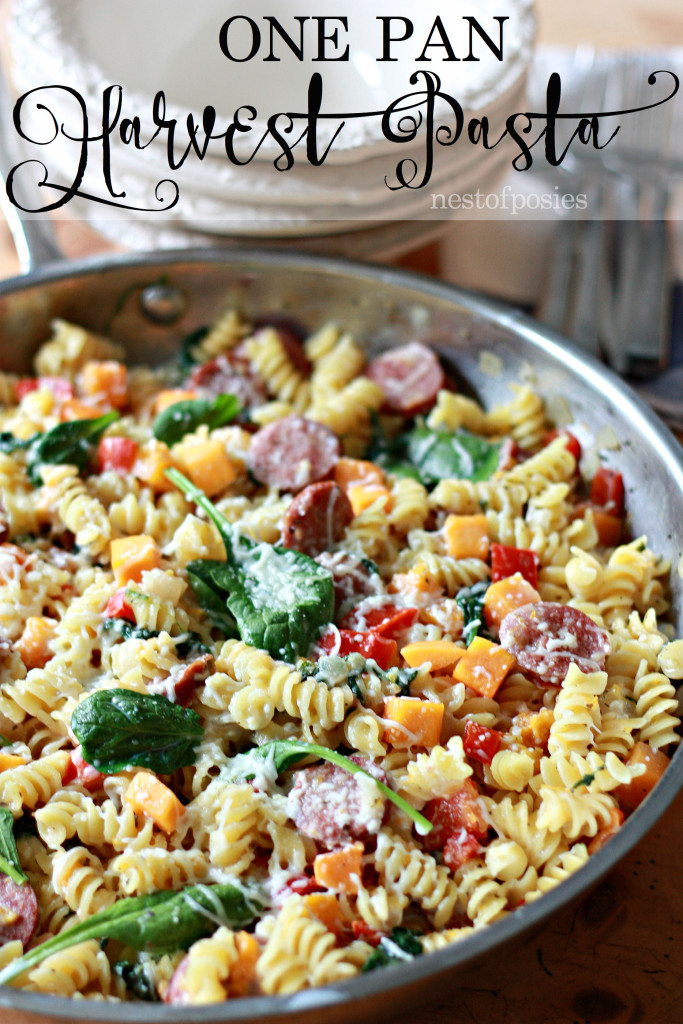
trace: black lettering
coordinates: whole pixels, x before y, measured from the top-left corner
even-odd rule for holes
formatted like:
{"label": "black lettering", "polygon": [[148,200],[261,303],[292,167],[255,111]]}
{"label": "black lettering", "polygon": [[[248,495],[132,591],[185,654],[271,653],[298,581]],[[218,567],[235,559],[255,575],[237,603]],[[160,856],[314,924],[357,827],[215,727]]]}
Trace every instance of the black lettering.
{"label": "black lettering", "polygon": [[268,56],[263,58],[264,62],[275,61],[281,60],[274,55],[274,29],[295,55],[299,61],[304,61],[304,23],[309,20],[308,16],[302,17],[298,16],[294,18],[299,24],[300,31],[298,46],[274,16],[264,16],[264,20],[268,22],[270,27],[269,36],[270,47]]}
{"label": "black lettering", "polygon": [[[382,21],[382,56],[375,59],[381,62],[395,62],[399,59],[391,56],[391,43],[405,41],[413,35],[414,27],[412,22],[408,18],[397,16],[377,16],[376,20]],[[391,23],[395,21],[399,21],[403,23],[404,34],[400,36],[391,36]]]}
{"label": "black lettering", "polygon": [[[259,49],[261,40],[260,31],[257,24],[252,19],[247,16],[241,15],[236,15],[229,18],[221,27],[219,34],[219,44],[222,52],[228,59],[234,62],[247,62],[255,56]],[[228,44],[228,38],[230,27],[235,21],[243,21],[247,22],[251,30],[251,48],[246,56],[240,57],[234,56],[230,51]]]}
{"label": "black lettering", "polygon": [[481,59],[474,56],[473,49],[473,33],[476,32],[499,61],[503,61],[503,50],[504,46],[503,31],[503,25],[505,21],[509,20],[509,16],[496,16],[492,19],[499,23],[499,42],[497,46],[475,17],[471,16],[467,16],[463,18],[469,23],[469,51],[468,56],[463,59],[466,61],[477,61]]}
{"label": "black lettering", "polygon": [[[441,58],[444,61],[458,61],[459,59],[455,54],[441,19],[440,16],[437,16],[432,27],[422,52],[416,61],[431,61],[432,58],[425,55],[428,48],[433,47],[445,48],[448,56]],[[442,41],[432,42],[432,38],[436,32]]]}
{"label": "black lettering", "polygon": [[312,59],[317,62],[328,61],[349,61],[349,46],[347,45],[344,53],[338,56],[326,56],[326,42],[330,41],[337,50],[340,45],[338,38],[338,28],[335,28],[330,34],[326,34],[327,22],[337,21],[342,25],[345,32],[348,32],[348,21],[347,17],[337,17],[315,16],[313,20],[317,21],[318,25],[318,43],[317,56]]}

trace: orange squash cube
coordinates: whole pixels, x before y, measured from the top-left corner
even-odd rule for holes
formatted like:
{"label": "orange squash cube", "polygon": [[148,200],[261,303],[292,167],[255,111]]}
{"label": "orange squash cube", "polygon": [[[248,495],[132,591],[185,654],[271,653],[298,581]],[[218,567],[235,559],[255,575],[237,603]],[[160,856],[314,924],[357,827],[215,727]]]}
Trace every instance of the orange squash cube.
{"label": "orange squash cube", "polygon": [[161,830],[169,834],[175,831],[184,812],[184,807],[172,791],[153,774],[145,771],[139,771],[133,778],[125,794],[125,799],[133,808],[136,813],[142,813],[150,817]]}
{"label": "orange squash cube", "polygon": [[451,641],[438,640],[440,641],[417,641],[402,648],[400,653],[410,667],[417,668],[427,663],[431,664],[431,672],[451,671],[466,651]]}
{"label": "orange squash cube", "polygon": [[332,893],[313,893],[304,897],[304,902],[308,908],[325,926],[331,932],[340,938],[347,932],[346,922],[337,897]]}
{"label": "orange squash cube", "polygon": [[56,620],[42,616],[31,616],[27,618],[21,637],[17,640],[16,647],[27,669],[44,668],[54,655],[50,645],[55,636]]}
{"label": "orange squash cube", "polygon": [[111,564],[119,587],[125,586],[130,582],[141,582],[142,572],[161,567],[161,552],[156,542],[151,536],[142,534],[113,540],[110,546]]}
{"label": "orange squash cube", "polygon": [[466,515],[456,515],[452,514],[447,517],[443,527],[448,555],[456,559],[471,558],[487,559],[490,545],[487,520],[484,514]]}
{"label": "orange squash cube", "polygon": [[209,497],[215,496],[227,488],[238,476],[237,470],[226,451],[222,442],[217,439],[209,439],[195,443],[178,444],[173,447],[173,458],[196,486],[202,490]]}
{"label": "orange squash cube", "polygon": [[540,602],[540,596],[533,586],[518,572],[511,576],[499,580],[488,587],[484,597],[484,614],[488,626],[498,628],[505,617],[508,613],[526,604]]}
{"label": "orange squash cube", "polygon": [[174,486],[165,475],[165,470],[174,466],[175,464],[168,447],[165,443],[155,439],[148,442],[141,448],[133,466],[133,475],[142,482],[146,484],[156,492],[161,492],[173,490]]}
{"label": "orange squash cube", "polygon": [[121,409],[128,403],[128,391],[127,370],[124,364],[115,360],[93,360],[85,363],[81,372],[80,385],[83,394],[109,404],[114,408]]}
{"label": "orange squash cube", "polygon": [[362,874],[362,860],[364,848],[362,843],[357,842],[350,845],[316,856],[314,863],[314,876],[317,884],[326,888],[349,894],[356,894],[359,890]]}
{"label": "orange squash cube", "polygon": [[396,748],[407,748],[413,746],[419,746],[429,749],[439,744],[444,714],[444,706],[439,702],[410,697],[390,696],[385,699],[383,717],[396,723],[396,726],[384,725],[383,740]]}
{"label": "orange squash cube", "polygon": [[663,752],[653,749],[648,742],[638,741],[630,751],[625,763],[629,766],[640,764],[645,765],[645,772],[628,783],[618,786],[613,792],[622,808],[629,812],[636,809],[654,787],[664,773],[671,761]]}
{"label": "orange squash cube", "polygon": [[502,647],[481,637],[475,637],[454,669],[453,678],[457,681],[462,682],[481,696],[492,699],[505,678],[516,662],[515,657]]}
{"label": "orange squash cube", "polygon": [[26,763],[26,760],[20,756],[11,754],[4,751],[0,750],[0,772],[18,767]]}

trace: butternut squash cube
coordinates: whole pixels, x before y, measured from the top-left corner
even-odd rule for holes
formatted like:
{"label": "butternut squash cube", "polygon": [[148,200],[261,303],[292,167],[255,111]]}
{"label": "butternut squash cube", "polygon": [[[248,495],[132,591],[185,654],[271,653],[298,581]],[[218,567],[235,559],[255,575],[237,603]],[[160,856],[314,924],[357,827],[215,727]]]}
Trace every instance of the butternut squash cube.
{"label": "butternut squash cube", "polygon": [[492,699],[505,678],[516,662],[515,657],[501,646],[481,637],[475,637],[454,669],[453,678],[457,681],[461,682],[482,696]]}
{"label": "butternut squash cube", "polygon": [[326,888],[349,894],[356,894],[359,890],[362,873],[362,859],[364,848],[362,843],[357,842],[350,845],[316,856],[314,863],[314,876],[317,883]]}
{"label": "butternut squash cube", "polygon": [[237,479],[237,470],[226,451],[222,442],[217,439],[208,439],[197,443],[178,444],[173,447],[173,458],[196,486],[210,497],[220,493]]}
{"label": "butternut squash cube", "polygon": [[184,812],[183,806],[173,792],[152,773],[140,770],[133,778],[125,794],[125,799],[132,807],[135,812],[147,814],[161,830],[169,834],[175,831]]}
{"label": "butternut squash cube", "polygon": [[444,705],[438,702],[409,697],[390,696],[385,699],[383,717],[396,723],[396,727],[384,725],[383,740],[396,748],[408,748],[414,746],[424,747],[429,749],[439,744],[444,714]]}
{"label": "butternut squash cube", "polygon": [[110,547],[111,564],[119,587],[125,586],[130,582],[141,582],[142,572],[161,567],[161,552],[156,542],[151,536],[142,534],[113,540]]}
{"label": "butternut squash cube", "polygon": [[490,545],[487,520],[484,514],[466,515],[452,515],[447,517],[443,527],[448,554],[455,559],[472,558],[487,559]]}

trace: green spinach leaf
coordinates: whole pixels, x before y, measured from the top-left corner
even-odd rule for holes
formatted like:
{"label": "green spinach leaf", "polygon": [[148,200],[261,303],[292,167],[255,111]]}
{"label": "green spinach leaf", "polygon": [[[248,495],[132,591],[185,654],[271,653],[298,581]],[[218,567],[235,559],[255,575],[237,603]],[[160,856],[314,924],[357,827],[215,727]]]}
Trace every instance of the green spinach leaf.
{"label": "green spinach leaf", "polygon": [[22,884],[27,881],[27,877],[22,868],[19,859],[13,830],[14,822],[12,811],[5,807],[0,807],[0,872],[7,875],[18,884]]}
{"label": "green spinach leaf", "polygon": [[7,454],[12,454],[16,451],[29,449],[41,435],[36,433],[27,439],[23,439],[17,438],[9,432],[0,432],[0,453]]}
{"label": "green spinach leaf", "polygon": [[113,972],[123,980],[128,991],[139,1000],[150,1002],[156,1002],[160,1000],[146,963],[140,962],[132,962],[123,960],[113,963]]}
{"label": "green spinach leaf", "polygon": [[463,637],[468,647],[476,636],[485,633],[484,606],[485,593],[490,585],[488,581],[480,581],[467,588],[463,588],[455,595],[455,600],[463,615],[464,624]]}
{"label": "green spinach leaf", "polygon": [[395,927],[389,936],[382,936],[380,943],[362,967],[362,973],[369,972],[378,968],[401,963],[411,960],[423,954],[422,933],[402,927]]}
{"label": "green spinach leaf", "polygon": [[60,952],[88,939],[114,939],[139,951],[161,954],[186,949],[197,940],[213,933],[220,923],[233,929],[250,924],[263,908],[262,901],[240,887],[226,883],[213,885],[194,885],[176,892],[168,890],[121,899],[103,911],[74,925],[26,953],[0,971],[0,985],[5,984],[54,953]]}
{"label": "green spinach leaf", "polygon": [[194,710],[171,703],[165,696],[139,693],[135,691],[115,688],[98,690],[79,704],[72,714],[71,729],[81,744],[84,759],[96,769],[106,774],[117,773],[130,765],[145,768],[157,773],[167,774],[182,766],[194,764],[196,747],[203,737],[203,726],[200,718]]}
{"label": "green spinach leaf", "polygon": [[153,427],[154,438],[172,446],[181,440],[183,436],[196,430],[200,425],[205,424],[212,430],[227,424],[241,411],[240,399],[230,394],[221,394],[212,401],[208,399],[192,399],[179,401],[169,406],[156,417]]}
{"label": "green spinach leaf", "polygon": [[76,466],[81,473],[86,469],[95,451],[95,447],[107,428],[120,417],[118,411],[112,411],[96,419],[76,420],[60,423],[45,433],[37,436],[28,453],[28,461],[29,477],[34,485],[39,487],[42,482],[39,468],[44,464],[67,464]]}
{"label": "green spinach leaf", "polygon": [[426,427],[418,427],[408,434],[406,440],[406,450],[409,461],[416,467],[424,484],[428,486],[447,478],[466,479],[475,482],[488,480],[498,468],[501,442],[492,442],[462,429],[454,431],[432,430]]}
{"label": "green spinach leaf", "polygon": [[208,498],[176,469],[166,470],[167,477],[201,507],[217,526],[226,547],[226,562],[192,561],[187,568],[197,597],[219,628],[232,629],[233,620],[241,639],[251,645],[268,651],[274,658],[292,661],[305,652],[319,634],[321,627],[331,621],[334,609],[334,588],[332,574],[313,559],[298,551],[256,543],[239,535]]}
{"label": "green spinach leaf", "polygon": [[256,777],[257,769],[255,762],[271,762],[276,776],[280,774],[303,759],[311,756],[331,763],[352,774],[361,774],[371,779],[387,799],[408,815],[415,824],[418,834],[424,835],[431,831],[433,825],[403,798],[359,765],[343,755],[326,747],[293,740],[278,740],[268,742],[232,758],[221,772],[221,777],[231,782],[246,782]]}

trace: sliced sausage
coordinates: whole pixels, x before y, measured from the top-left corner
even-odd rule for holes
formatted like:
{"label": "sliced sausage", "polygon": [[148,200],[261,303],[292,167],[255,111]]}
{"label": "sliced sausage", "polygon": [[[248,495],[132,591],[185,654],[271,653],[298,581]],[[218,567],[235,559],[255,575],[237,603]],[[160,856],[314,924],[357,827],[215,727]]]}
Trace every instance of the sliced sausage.
{"label": "sliced sausage", "polygon": [[342,538],[354,515],[350,500],[344,491],[333,481],[323,481],[307,486],[293,499],[284,516],[282,532],[282,543],[284,547],[295,549],[308,555],[314,557],[327,550]]}
{"label": "sliced sausage", "polygon": [[267,391],[264,381],[251,367],[249,360],[231,352],[212,359],[194,368],[188,379],[188,385],[207,397],[215,397],[225,394],[234,394],[245,409],[260,405],[267,401]]}
{"label": "sliced sausage", "polygon": [[249,468],[255,478],[262,483],[284,491],[297,492],[311,484],[322,480],[330,474],[341,454],[341,442],[328,427],[296,415],[291,415],[265,426],[252,437],[248,455]]}
{"label": "sliced sausage", "polygon": [[173,698],[175,703],[185,706],[189,704],[197,687],[205,680],[211,670],[213,659],[212,654],[207,653],[198,657],[188,664],[177,667],[177,671],[172,670],[171,675],[173,686]]}
{"label": "sliced sausage", "polygon": [[325,551],[316,556],[315,560],[332,574],[335,594],[335,620],[343,606],[357,603],[357,598],[383,594],[385,590],[384,584],[378,572],[373,570],[367,561],[357,555],[342,551],[332,553]]}
{"label": "sliced sausage", "polygon": [[386,352],[372,361],[366,369],[366,375],[383,388],[385,395],[385,407],[387,411],[398,413],[409,416],[428,411],[436,399],[439,390],[444,387],[446,378],[437,356],[431,349],[418,342],[412,342],[404,346]]}
{"label": "sliced sausage", "polygon": [[3,873],[0,877],[0,946],[14,940],[21,941],[25,949],[36,931],[39,919],[38,901],[35,892],[29,883],[19,884]]}
{"label": "sliced sausage", "polygon": [[[354,840],[364,840],[377,833],[383,823],[386,807],[386,800],[376,785],[364,776],[353,775],[330,763],[323,764],[300,770],[297,774],[295,783],[289,794],[287,808],[299,831],[329,848],[343,845]],[[386,774],[371,762],[356,756],[355,761],[386,784]]]}
{"label": "sliced sausage", "polygon": [[501,645],[514,655],[523,671],[541,685],[560,686],[571,664],[576,664],[581,672],[588,673],[602,670],[611,648],[607,633],[599,627],[584,613],[574,608],[557,603],[539,602],[525,605],[507,614],[500,625],[499,636]]}

